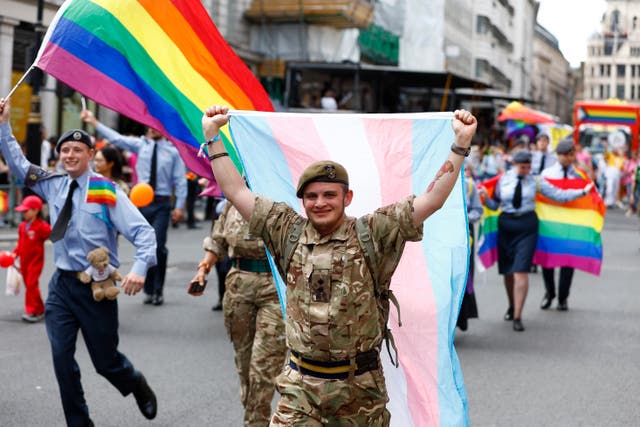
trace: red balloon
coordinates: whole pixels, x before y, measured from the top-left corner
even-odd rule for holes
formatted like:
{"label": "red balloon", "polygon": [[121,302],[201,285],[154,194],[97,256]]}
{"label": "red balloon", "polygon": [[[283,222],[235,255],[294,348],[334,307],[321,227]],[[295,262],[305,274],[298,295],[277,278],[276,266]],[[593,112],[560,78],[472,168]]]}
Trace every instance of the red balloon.
{"label": "red balloon", "polygon": [[14,254],[8,251],[3,251],[1,252],[0,253],[0,267],[7,268],[13,265],[15,260]]}

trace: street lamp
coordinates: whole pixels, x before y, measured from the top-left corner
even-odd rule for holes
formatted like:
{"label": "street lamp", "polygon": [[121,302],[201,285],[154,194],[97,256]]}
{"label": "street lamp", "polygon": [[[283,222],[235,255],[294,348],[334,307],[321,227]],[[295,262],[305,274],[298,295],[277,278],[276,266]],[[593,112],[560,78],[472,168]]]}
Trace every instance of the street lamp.
{"label": "street lamp", "polygon": [[[26,147],[26,156],[29,161],[36,165],[40,165],[41,148],[42,140],[41,129],[42,125],[41,108],[41,102],[39,92],[43,77],[43,72],[39,68],[35,67],[30,71],[30,81],[32,88],[31,106],[27,124]],[[43,20],[43,16],[44,0],[38,0],[37,5],[37,20],[35,28],[35,38],[32,58],[35,58],[41,42],[44,29],[42,24]]]}

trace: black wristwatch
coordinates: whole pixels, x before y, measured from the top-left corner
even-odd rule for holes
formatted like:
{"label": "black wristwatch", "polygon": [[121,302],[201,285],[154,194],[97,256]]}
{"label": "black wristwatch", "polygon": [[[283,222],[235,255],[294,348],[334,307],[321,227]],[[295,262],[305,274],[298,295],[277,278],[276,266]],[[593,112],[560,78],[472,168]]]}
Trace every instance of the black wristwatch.
{"label": "black wristwatch", "polygon": [[451,146],[451,151],[455,153],[456,154],[466,157],[468,157],[471,151],[470,147],[465,148],[457,146],[454,141]]}

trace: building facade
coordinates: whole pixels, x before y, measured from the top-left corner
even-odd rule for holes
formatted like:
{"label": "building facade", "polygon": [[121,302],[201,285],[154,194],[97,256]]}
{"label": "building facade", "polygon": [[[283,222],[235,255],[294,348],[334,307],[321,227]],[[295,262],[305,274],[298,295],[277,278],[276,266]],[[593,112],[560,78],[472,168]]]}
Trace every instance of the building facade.
{"label": "building facade", "polygon": [[584,100],[597,101],[615,98],[632,102],[640,102],[640,0],[608,0],[606,10],[603,15],[600,32],[593,34],[587,42],[587,55],[584,65],[583,88],[582,96]]}
{"label": "building facade", "polygon": [[559,48],[558,40],[542,26],[536,25],[534,44],[534,53],[532,75],[532,98],[536,103],[536,108],[560,118],[563,123],[571,123],[571,116],[574,98],[570,76],[570,65]]}

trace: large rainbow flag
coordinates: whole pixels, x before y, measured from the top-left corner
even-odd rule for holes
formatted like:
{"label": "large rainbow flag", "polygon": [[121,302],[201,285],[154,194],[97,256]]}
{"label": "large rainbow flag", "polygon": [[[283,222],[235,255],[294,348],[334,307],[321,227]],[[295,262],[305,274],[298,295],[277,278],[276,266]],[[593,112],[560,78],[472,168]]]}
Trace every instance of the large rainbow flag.
{"label": "large rainbow flag", "polygon": [[[200,144],[204,141],[201,124],[202,111],[210,105],[223,104],[233,109],[273,111],[273,107],[263,87],[221,36],[199,0],[67,0],[61,6],[48,29],[35,62],[36,66],[100,104],[162,132],[175,144],[188,168],[201,176],[213,178],[208,160],[197,157]],[[226,129],[223,138],[235,161],[239,165]]]}
{"label": "large rainbow flag", "polygon": [[[450,144],[454,137],[451,127],[452,113],[385,115],[347,115],[235,112],[231,118],[230,128],[250,185],[254,191],[285,202],[302,212],[300,201],[295,195],[295,185],[304,168],[315,160],[332,159],[347,167],[355,198],[347,211],[348,215],[358,216],[398,200],[407,195],[423,193],[450,152]],[[390,325],[398,348],[400,367],[396,368],[385,360],[385,374],[390,395],[390,407],[393,426],[468,426],[468,415],[466,393],[460,366],[453,344],[454,330],[465,284],[469,250],[463,188],[460,179],[443,207],[424,223],[424,241],[408,243],[392,282],[392,288],[400,303],[402,316],[402,327],[398,327],[397,313],[391,309]],[[278,291],[284,294],[281,280]]]}
{"label": "large rainbow flag", "polygon": [[[539,221],[539,232],[536,251],[533,260],[535,264],[549,268],[564,266],[572,267],[596,275],[600,274],[603,255],[601,236],[606,208],[599,194],[594,187],[590,194],[569,202],[556,202],[539,193],[536,197],[536,211]],[[491,210],[485,206],[485,213],[479,233],[479,246],[477,254],[484,268],[490,268],[497,260],[497,240],[498,232],[497,221],[500,211]],[[587,185],[588,179],[555,179],[541,178],[560,188],[567,189],[579,189]],[[492,197],[499,176],[481,183],[487,190]]]}

